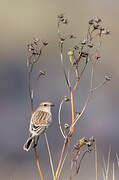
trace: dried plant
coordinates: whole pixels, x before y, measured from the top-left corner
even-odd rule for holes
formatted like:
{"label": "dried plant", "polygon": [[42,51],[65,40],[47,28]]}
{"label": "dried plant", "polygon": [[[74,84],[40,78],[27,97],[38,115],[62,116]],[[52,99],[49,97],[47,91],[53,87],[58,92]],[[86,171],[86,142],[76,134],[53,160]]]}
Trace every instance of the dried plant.
{"label": "dried plant", "polygon": [[[96,90],[104,85],[111,80],[111,76],[105,76],[103,81],[95,87],[93,83],[94,77],[94,73],[95,67],[101,58],[100,53],[100,49],[102,44],[103,36],[110,34],[110,31],[104,27],[101,19],[97,17],[90,19],[88,23],[88,28],[85,39],[79,41],[78,43],[64,51],[65,42],[77,39],[75,35],[71,34],[64,35],[61,31],[61,25],[68,25],[69,21],[64,14],[58,15],[57,28],[58,41],[60,56],[61,63],[68,90],[69,97],[65,96],[63,97],[59,107],[58,117],[58,121],[59,127],[62,137],[64,141],[61,151],[60,158],[59,158],[57,167],[53,164],[50,147],[49,148],[48,138],[45,132],[45,138],[49,155],[50,162],[53,178],[53,180],[58,180],[62,171],[63,166],[67,158],[69,153],[71,158],[70,161],[71,163],[69,168],[70,170],[70,179],[74,179],[75,176],[80,172],[80,168],[83,160],[86,154],[95,150],[95,158],[96,176],[96,180],[98,179],[97,155],[97,151],[95,147],[95,141],[94,137],[89,138],[85,137],[77,139],[77,143],[71,146],[72,135],[73,136],[75,132],[75,127],[86,109],[89,101],[92,95]],[[34,101],[33,103],[34,95],[34,90],[31,86],[31,75],[33,71],[35,65],[40,62],[40,57],[44,48],[48,45],[48,41],[43,41],[35,38],[31,44],[28,44],[27,49],[28,54],[27,57],[28,79],[28,85],[30,101],[31,109],[31,115],[34,111]],[[82,77],[88,64],[90,65],[90,85],[88,95],[86,100],[81,111],[75,113],[74,104],[75,104],[74,99],[75,93]],[[61,115],[62,111],[62,107],[66,103],[70,103],[71,107],[72,119],[71,123],[62,122]],[[40,176],[42,180],[44,179],[43,174],[41,170],[36,147],[34,147],[35,156]],[[110,152],[109,150],[108,162],[107,167],[104,162],[104,174],[105,180],[108,180],[109,161],[110,157]],[[43,76],[47,73],[41,69],[37,79],[41,78]],[[73,82],[70,80],[70,75],[74,71],[75,75]],[[70,64],[70,70],[66,68],[66,63]],[[67,59],[64,63],[64,54],[67,54]],[[114,164],[113,166],[113,180],[114,180]],[[83,62],[83,67],[81,70],[80,65]],[[118,154],[117,156],[117,162],[119,162]]]}

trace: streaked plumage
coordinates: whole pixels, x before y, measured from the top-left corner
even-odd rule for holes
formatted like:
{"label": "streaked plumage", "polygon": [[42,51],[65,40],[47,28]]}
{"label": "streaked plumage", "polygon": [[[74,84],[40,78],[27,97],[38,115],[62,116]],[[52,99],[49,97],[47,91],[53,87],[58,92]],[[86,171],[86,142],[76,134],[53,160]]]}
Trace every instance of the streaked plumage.
{"label": "streaked plumage", "polygon": [[53,104],[49,102],[44,102],[40,104],[40,105],[34,113],[32,114],[30,124],[29,130],[30,132],[30,136],[23,147],[24,150],[28,151],[30,148],[33,142],[34,138],[35,137],[39,138],[41,134],[43,134],[48,127],[51,123],[52,121],[51,106],[53,106]]}

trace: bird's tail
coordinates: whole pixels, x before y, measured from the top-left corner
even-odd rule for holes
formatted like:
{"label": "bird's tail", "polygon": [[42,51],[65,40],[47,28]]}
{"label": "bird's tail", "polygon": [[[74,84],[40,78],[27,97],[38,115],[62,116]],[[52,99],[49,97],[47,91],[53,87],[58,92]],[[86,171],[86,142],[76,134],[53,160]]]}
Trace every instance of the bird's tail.
{"label": "bird's tail", "polygon": [[33,142],[33,137],[32,137],[28,138],[28,139],[24,145],[23,148],[25,151],[29,151],[29,149],[30,149]]}

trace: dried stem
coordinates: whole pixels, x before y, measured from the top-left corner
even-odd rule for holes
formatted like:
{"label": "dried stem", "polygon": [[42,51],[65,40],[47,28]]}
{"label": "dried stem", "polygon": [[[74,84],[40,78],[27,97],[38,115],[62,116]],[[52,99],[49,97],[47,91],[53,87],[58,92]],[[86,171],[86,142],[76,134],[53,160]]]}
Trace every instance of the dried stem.
{"label": "dried stem", "polygon": [[104,156],[104,154],[102,154],[102,158],[104,166],[104,176],[106,172],[106,164]]}
{"label": "dried stem", "polygon": [[88,148],[83,154],[81,158],[77,169],[76,173],[77,175],[80,169],[81,165],[81,164],[84,158],[87,153],[88,152],[89,152]]}
{"label": "dried stem", "polygon": [[103,179],[105,180],[105,175],[103,167],[102,169]]}
{"label": "dried stem", "polygon": [[68,154],[68,152],[66,153],[61,165],[59,173],[57,179],[58,180],[59,178],[63,167]]}
{"label": "dried stem", "polygon": [[[74,122],[74,101],[73,97],[73,93],[72,89],[70,93],[71,99],[71,105],[72,119],[72,125]],[[74,127],[72,126],[71,125],[69,136],[71,137],[72,136],[74,131]]]}
{"label": "dried stem", "polygon": [[46,133],[44,133],[47,146],[49,156],[51,168],[52,172],[53,178],[55,180],[55,176],[53,164],[51,153],[48,141]]}
{"label": "dried stem", "polygon": [[111,147],[109,148],[108,159],[106,171],[106,175],[105,180],[108,180],[109,168],[110,163],[110,159]]}
{"label": "dried stem", "polygon": [[[31,88],[31,74],[33,69],[33,65],[35,64],[31,64],[29,68],[28,75],[28,86],[30,101],[31,111],[31,115],[32,115],[34,111],[33,104],[33,100]],[[35,157],[37,165],[38,170],[41,178],[41,180],[43,180],[43,175],[41,170],[39,161],[36,148],[35,146],[34,151]],[[35,137],[34,139],[34,144],[35,142]],[[28,58],[30,57],[26,57]],[[27,59],[29,60],[31,59]]]}
{"label": "dried stem", "polygon": [[58,119],[60,131],[62,135],[64,138],[65,140],[66,138],[66,136],[63,131],[61,124],[61,119],[60,115],[61,117],[61,112],[62,106],[65,101],[64,97],[60,104],[58,115]]}
{"label": "dried stem", "polygon": [[57,180],[59,175],[60,170],[62,166],[63,158],[64,153],[66,148],[67,142],[68,144],[68,139],[65,139],[64,142],[61,153],[60,158],[57,169],[55,175],[55,180]]}
{"label": "dried stem", "polygon": [[98,180],[98,159],[97,152],[97,148],[95,146],[95,164],[96,176],[96,180]]}
{"label": "dried stem", "polygon": [[117,153],[116,154],[116,155],[118,167],[119,169],[119,157]]}
{"label": "dried stem", "polygon": [[70,84],[68,80],[68,79],[65,69],[63,59],[63,42],[61,42],[60,45],[60,55],[62,67],[64,74],[67,85],[69,88],[70,89],[71,89]]}
{"label": "dried stem", "polygon": [[78,70],[78,66],[77,65],[75,69],[76,79],[77,79],[75,84],[72,90],[74,92],[76,89],[78,85],[80,78]]}
{"label": "dried stem", "polygon": [[115,171],[114,162],[113,165],[113,171],[112,175],[113,173],[112,177],[113,175],[112,180],[115,180]]}
{"label": "dried stem", "polygon": [[93,91],[97,90],[97,89],[102,87],[103,86],[107,83],[107,80],[104,80],[104,81],[95,87],[96,88],[91,89],[91,91]]}
{"label": "dried stem", "polygon": [[73,124],[72,125],[73,128],[77,122],[84,112],[92,95],[93,91],[92,92],[93,87],[93,83],[94,69],[95,65],[97,61],[97,58],[92,64],[91,72],[90,85],[90,91],[86,101],[83,108],[81,112],[75,119]]}
{"label": "dried stem", "polygon": [[32,115],[34,111],[33,106],[33,100],[31,90],[31,74],[33,67],[33,65],[32,65],[29,70],[28,75],[28,87],[30,100],[31,112]]}
{"label": "dried stem", "polygon": [[37,166],[41,179],[42,180],[44,179],[43,176],[40,166],[40,164],[38,158],[36,147],[34,149],[35,157],[37,165]]}

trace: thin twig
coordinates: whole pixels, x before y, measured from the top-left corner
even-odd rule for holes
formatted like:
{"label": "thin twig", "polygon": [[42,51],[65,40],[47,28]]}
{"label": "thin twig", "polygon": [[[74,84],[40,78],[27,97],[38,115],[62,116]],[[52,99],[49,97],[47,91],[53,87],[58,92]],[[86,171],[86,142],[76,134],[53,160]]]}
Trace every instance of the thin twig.
{"label": "thin twig", "polygon": [[77,67],[75,71],[76,73],[76,78],[77,80],[74,86],[73,91],[75,91],[80,80],[84,72],[87,65],[87,63],[85,63],[85,67],[84,65],[83,69],[79,75],[78,69]]}
{"label": "thin twig", "polygon": [[[28,89],[30,100],[31,111],[31,115],[32,115],[34,111],[33,104],[33,100],[31,88],[31,74],[33,69],[33,65],[35,64],[30,64],[30,66],[28,70],[29,70],[28,73]],[[39,161],[37,153],[36,147],[34,147],[34,152],[37,165],[38,170],[41,178],[41,180],[43,180],[43,175],[41,170]],[[35,140],[34,138],[34,142],[35,144]],[[29,58],[28,56],[27,58]]]}
{"label": "thin twig", "polygon": [[51,168],[52,172],[53,178],[55,180],[55,176],[53,163],[50,149],[47,137],[46,133],[44,133],[47,146],[49,156]]}
{"label": "thin twig", "polygon": [[36,147],[34,149],[35,157],[37,165],[38,170],[41,178],[41,180],[43,180],[43,175],[41,170],[40,165],[38,158]]}
{"label": "thin twig", "polygon": [[97,89],[102,87],[102,86],[108,82],[109,81],[105,80],[104,81],[95,87],[96,88],[91,89],[91,91],[93,91],[97,90]]}
{"label": "thin twig", "polygon": [[66,136],[63,131],[61,124],[61,119],[60,115],[61,117],[61,112],[62,106],[65,101],[64,97],[62,101],[61,101],[58,113],[58,119],[60,131],[62,135],[64,138],[65,140]]}
{"label": "thin twig", "polygon": [[105,175],[103,167],[102,169],[103,179],[105,180]]}
{"label": "thin twig", "polygon": [[98,180],[98,162],[97,149],[95,145],[95,164],[96,176],[96,180]]}
{"label": "thin twig", "polygon": [[76,79],[77,79],[75,84],[72,90],[74,92],[76,89],[80,79],[78,68],[78,67],[77,65],[75,69]]}
{"label": "thin twig", "polygon": [[68,79],[65,69],[63,59],[63,43],[61,41],[60,46],[60,56],[62,67],[64,74],[67,85],[69,88],[70,89],[71,89]]}
{"label": "thin twig", "polygon": [[106,171],[106,178],[104,179],[108,180],[109,168],[110,163],[110,159],[111,147],[109,148],[108,159]]}
{"label": "thin twig", "polygon": [[31,90],[31,74],[33,67],[33,65],[31,65],[31,66],[28,73],[28,87],[30,100],[31,112],[32,115],[34,111],[33,106],[33,100]]}
{"label": "thin twig", "polygon": [[64,152],[65,152],[66,146],[68,142],[68,139],[65,139],[64,142],[61,153],[60,158],[57,169],[55,175],[55,180],[57,180],[60,170],[60,169],[62,165]]}
{"label": "thin twig", "polygon": [[73,124],[72,125],[73,128],[77,122],[84,112],[92,95],[93,91],[91,91],[93,88],[93,83],[94,69],[95,65],[97,61],[97,58],[92,64],[91,72],[91,76],[90,80],[91,78],[90,83],[90,91],[88,96],[86,100],[83,108],[81,112],[75,119]]}
{"label": "thin twig", "polygon": [[104,156],[104,154],[102,154],[102,158],[104,167],[104,174],[106,174],[106,164]]}
{"label": "thin twig", "polygon": [[57,179],[58,180],[61,174],[62,170],[63,167],[68,154],[68,151],[65,155],[64,159],[63,159],[59,173]]}
{"label": "thin twig", "polygon": [[115,171],[114,162],[113,164],[113,176],[112,180],[115,180]]}
{"label": "thin twig", "polygon": [[84,158],[87,153],[88,152],[89,152],[88,148],[83,154],[80,160],[78,167],[76,171],[76,173],[77,175],[80,169],[81,165],[81,164]]}
{"label": "thin twig", "polygon": [[[71,98],[71,104],[72,116],[72,125],[74,123],[74,105],[73,92],[71,90],[70,94]],[[70,135],[71,137],[74,131],[74,127],[72,126],[72,128],[70,132]]]}
{"label": "thin twig", "polygon": [[117,153],[116,154],[116,155],[118,167],[119,169],[119,157]]}

